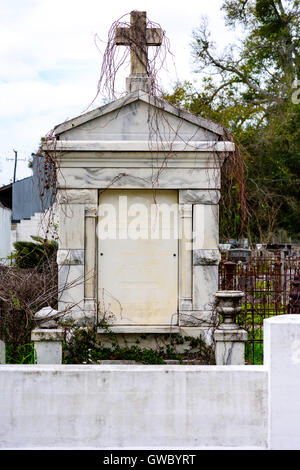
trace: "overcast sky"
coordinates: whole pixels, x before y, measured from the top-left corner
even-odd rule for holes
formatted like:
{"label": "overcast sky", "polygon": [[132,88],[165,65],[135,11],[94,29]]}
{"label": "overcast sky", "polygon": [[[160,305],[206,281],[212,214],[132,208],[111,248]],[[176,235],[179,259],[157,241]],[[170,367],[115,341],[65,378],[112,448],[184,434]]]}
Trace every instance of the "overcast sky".
{"label": "overcast sky", "polygon": [[[11,181],[13,174],[13,165],[14,149],[18,151],[19,158],[17,174],[17,180],[32,174],[27,167],[31,153],[36,151],[41,137],[56,125],[83,112],[93,99],[96,93],[102,57],[94,42],[95,33],[103,42],[102,50],[104,51],[108,31],[112,23],[123,15],[135,9],[146,10],[149,19],[161,25],[170,41],[170,47],[175,57],[177,75],[169,61],[169,74],[163,73],[161,79],[165,89],[170,89],[176,79],[196,81],[198,76],[192,73],[194,68],[191,57],[191,49],[192,31],[199,25],[202,14],[207,16],[216,43],[222,45],[235,37],[233,32],[227,32],[224,25],[223,15],[220,9],[223,0],[187,0],[183,1],[171,0],[115,0],[111,1],[91,0],[0,0],[0,186]],[[119,72],[118,85],[121,92],[125,87],[126,70]],[[102,105],[98,98],[93,107]]]}

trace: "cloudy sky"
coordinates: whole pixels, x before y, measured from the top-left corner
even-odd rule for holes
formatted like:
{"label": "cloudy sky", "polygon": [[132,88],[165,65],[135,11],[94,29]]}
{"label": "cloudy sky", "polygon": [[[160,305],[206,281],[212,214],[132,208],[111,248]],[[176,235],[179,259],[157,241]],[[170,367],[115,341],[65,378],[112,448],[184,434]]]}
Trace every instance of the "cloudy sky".
{"label": "cloudy sky", "polygon": [[[235,33],[226,31],[222,13],[220,9],[223,0],[187,0],[183,1],[171,0],[114,0],[110,2],[101,0],[0,0],[0,186],[11,181],[13,174],[13,149],[17,150],[19,158],[17,174],[17,180],[32,174],[27,166],[31,153],[36,151],[41,137],[57,124],[82,113],[92,101],[96,93],[102,58],[101,53],[104,49],[108,31],[112,23],[123,15],[135,9],[146,10],[149,19],[161,25],[170,41],[170,48],[174,55],[176,71],[169,60],[169,73],[162,73],[161,80],[165,89],[170,89],[176,79],[197,81],[197,75],[193,74],[193,67],[190,44],[192,39],[192,31],[199,25],[202,15],[206,15],[217,44],[221,45],[233,39]],[[119,72],[117,84],[120,91],[125,88],[125,77],[128,71],[124,70]],[[95,34],[103,41],[99,51],[94,43]],[[92,107],[102,105],[99,97]]]}

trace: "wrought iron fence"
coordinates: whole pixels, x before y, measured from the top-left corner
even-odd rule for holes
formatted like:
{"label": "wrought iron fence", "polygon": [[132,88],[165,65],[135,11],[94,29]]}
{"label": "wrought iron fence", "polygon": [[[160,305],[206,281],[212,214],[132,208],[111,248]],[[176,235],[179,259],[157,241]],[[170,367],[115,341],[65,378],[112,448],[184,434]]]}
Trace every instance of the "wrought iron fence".
{"label": "wrought iron fence", "polygon": [[248,341],[246,347],[246,362],[254,364],[258,364],[263,362],[263,319],[271,316],[292,313],[300,313],[300,257],[286,256],[283,252],[279,253],[266,253],[262,254],[255,252],[248,261],[240,262],[222,260],[219,265],[219,290],[239,290],[243,291],[245,295],[243,301],[241,314],[237,318],[237,322],[248,331]]}

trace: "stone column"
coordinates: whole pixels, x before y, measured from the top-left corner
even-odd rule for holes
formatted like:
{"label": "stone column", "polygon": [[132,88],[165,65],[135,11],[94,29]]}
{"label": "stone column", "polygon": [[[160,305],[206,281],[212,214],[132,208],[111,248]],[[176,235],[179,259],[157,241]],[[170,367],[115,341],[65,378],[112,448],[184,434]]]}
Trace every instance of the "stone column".
{"label": "stone column", "polygon": [[192,204],[180,204],[180,227],[179,231],[180,235],[179,270],[180,273],[179,278],[179,311],[182,312],[192,310]]}
{"label": "stone column", "polygon": [[37,329],[32,330],[31,339],[34,343],[34,347],[36,352],[37,360],[37,364],[62,364],[62,351],[63,329]]}
{"label": "stone column", "polygon": [[245,343],[248,338],[248,333],[238,325],[235,322],[236,315],[241,311],[240,303],[244,293],[240,291],[219,291],[215,294],[217,306],[217,313],[223,315],[223,322],[214,332],[216,365],[241,365],[245,364],[244,353],[245,355]]}
{"label": "stone column", "polygon": [[97,207],[86,207],[85,212],[85,274],[84,297],[85,297],[84,304],[84,308],[85,312],[89,312],[96,317],[97,307],[96,284],[96,227]]}

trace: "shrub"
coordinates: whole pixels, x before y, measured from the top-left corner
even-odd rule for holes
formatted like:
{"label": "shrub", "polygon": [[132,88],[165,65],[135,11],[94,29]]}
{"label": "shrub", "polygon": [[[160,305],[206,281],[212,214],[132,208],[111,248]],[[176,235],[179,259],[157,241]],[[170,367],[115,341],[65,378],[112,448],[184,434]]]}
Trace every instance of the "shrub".
{"label": "shrub", "polygon": [[14,243],[15,251],[10,258],[15,260],[15,266],[19,268],[25,269],[32,268],[38,266],[43,272],[48,261],[56,254],[58,247],[57,241],[51,240],[51,241],[38,237],[30,236],[35,242],[18,241]]}
{"label": "shrub", "polygon": [[[58,291],[56,255],[56,249],[49,250],[47,248],[42,253],[38,262],[35,266],[30,269],[17,266],[0,266],[0,339],[5,341],[11,362],[15,362],[19,363],[21,357],[30,355],[30,342],[31,330],[35,327],[34,315],[37,311],[44,307],[49,305],[55,309],[57,305]],[[22,256],[19,259],[21,262]]]}

